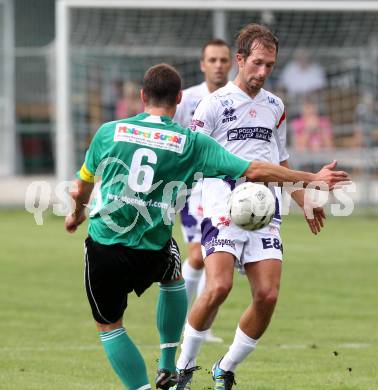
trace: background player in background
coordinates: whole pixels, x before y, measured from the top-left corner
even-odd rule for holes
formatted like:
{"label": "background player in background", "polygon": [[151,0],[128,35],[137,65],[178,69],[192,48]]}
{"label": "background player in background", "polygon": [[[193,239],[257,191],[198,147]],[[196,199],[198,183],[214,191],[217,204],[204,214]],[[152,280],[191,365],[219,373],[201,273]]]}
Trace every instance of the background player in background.
{"label": "background player in background", "polygon": [[[211,179],[204,179],[202,193],[204,220],[202,224],[202,240],[206,273],[206,286],[204,291],[191,308],[185,330],[181,353],[176,366],[181,377],[176,389],[189,389],[192,375],[196,365],[196,358],[205,335],[216,315],[219,307],[224,301],[232,288],[234,265],[247,275],[252,290],[252,301],[240,318],[233,342],[225,356],[213,366],[213,376],[216,390],[230,390],[234,382],[234,372],[237,366],[251,352],[256,348],[257,340],[262,336],[269,324],[277,301],[281,275],[282,253],[282,246],[280,234],[279,194],[276,199],[276,213],[271,225],[254,232],[247,232],[230,223],[229,212],[226,205],[231,191],[238,183],[231,180]],[[251,23],[241,30],[236,40],[238,71],[237,78],[201,101],[193,116],[193,129],[211,136],[230,152],[243,158],[253,160],[268,161],[288,168],[288,154],[286,150],[286,130],[285,111],[281,99],[262,88],[266,79],[270,74],[276,61],[278,49],[278,40],[266,27]],[[322,208],[314,209],[315,219],[308,220],[311,230],[316,234],[321,230],[325,216]],[[303,207],[303,190],[292,195],[298,204]]]}
{"label": "background player in background", "polygon": [[[231,49],[227,43],[220,39],[214,39],[209,41],[203,46],[200,67],[205,79],[202,83],[183,90],[182,102],[178,105],[174,120],[184,127],[190,127],[194,110],[202,98],[222,87],[228,82],[228,75],[232,65],[231,54]],[[205,275],[203,271],[204,265],[201,250],[201,224],[203,217],[203,213],[201,199],[202,183],[200,181],[194,188],[185,206],[180,212],[181,216],[182,229],[184,238],[188,245],[188,259],[184,262],[182,270],[188,297],[188,304],[191,304],[195,295],[199,296],[203,288]],[[215,342],[222,342],[221,338],[215,337],[209,329],[204,341]]]}
{"label": "background player in background", "polygon": [[154,282],[161,282],[157,311],[157,326],[160,334],[161,352],[156,387],[164,390],[173,382],[174,358],[186,315],[187,299],[184,283],[180,274],[180,259],[177,247],[172,237],[172,224],[175,218],[174,209],[180,189],[191,185],[197,172],[202,172],[205,177],[222,177],[227,174],[235,180],[243,175],[254,181],[273,182],[300,182],[324,181],[330,186],[349,177],[343,172],[334,172],[326,167],[316,174],[295,171],[256,160],[251,163],[228,152],[210,137],[182,128],[171,120],[181,97],[181,78],[175,69],[163,63],[149,69],[145,74],[141,96],[146,112],[134,117],[107,123],[100,127],[91,143],[77,181],[78,190],[73,193],[74,211],[65,218],[65,229],[72,234],[86,218],[85,209],[94,186],[94,177],[99,175],[102,179],[96,203],[90,214],[89,235],[85,242],[85,280],[87,295],[103,347],[114,370],[128,390],[146,390],[151,388],[147,375],[144,359],[123,326],[123,315],[127,305],[128,293],[135,291],[139,296]]}

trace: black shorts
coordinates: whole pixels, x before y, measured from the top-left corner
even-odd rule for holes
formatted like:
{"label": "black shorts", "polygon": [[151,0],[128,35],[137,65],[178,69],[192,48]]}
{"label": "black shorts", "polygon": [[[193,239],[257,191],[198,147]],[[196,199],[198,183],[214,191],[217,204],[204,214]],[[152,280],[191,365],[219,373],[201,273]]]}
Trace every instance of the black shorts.
{"label": "black shorts", "polygon": [[157,251],[149,250],[139,250],[126,247],[120,244],[110,245],[103,245],[94,241],[89,236],[85,241],[85,285],[88,299],[91,306],[94,319],[98,322],[104,324],[114,323],[122,317],[127,305],[128,294],[133,291],[139,296],[155,282],[168,282],[177,279],[181,274],[181,261],[178,247],[173,238],[169,240],[163,249]]}

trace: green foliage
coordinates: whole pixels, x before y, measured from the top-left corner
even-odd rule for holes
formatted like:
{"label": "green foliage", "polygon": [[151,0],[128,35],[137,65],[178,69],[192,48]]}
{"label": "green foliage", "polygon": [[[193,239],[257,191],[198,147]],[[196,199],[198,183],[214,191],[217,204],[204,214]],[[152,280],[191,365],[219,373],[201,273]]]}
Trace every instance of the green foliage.
{"label": "green foliage", "polygon": [[[285,261],[280,300],[271,325],[255,352],[237,369],[235,390],[361,390],[373,390],[378,388],[377,370],[378,340],[377,282],[378,220],[359,217],[329,218],[325,229],[318,237],[312,236],[301,218],[289,216],[283,226]],[[44,226],[37,226],[31,215],[23,211],[2,211],[0,230],[2,246],[0,253],[0,386],[2,390],[119,390],[123,387],[113,373],[101,348],[86,299],[83,283],[83,267],[82,244],[85,234],[85,227],[72,236],[64,232],[63,218],[45,217]],[[234,333],[240,314],[250,301],[249,289],[244,276],[235,275],[234,289],[221,310],[214,325],[214,332],[225,339],[224,345],[204,344],[198,362],[204,368],[195,375],[193,389],[207,389],[212,385],[209,370],[214,361],[225,353]],[[155,306],[158,289],[155,285],[140,298],[131,295],[125,318],[125,327],[145,356],[151,381],[155,375],[159,341],[155,325]],[[177,225],[175,234],[185,252]]]}

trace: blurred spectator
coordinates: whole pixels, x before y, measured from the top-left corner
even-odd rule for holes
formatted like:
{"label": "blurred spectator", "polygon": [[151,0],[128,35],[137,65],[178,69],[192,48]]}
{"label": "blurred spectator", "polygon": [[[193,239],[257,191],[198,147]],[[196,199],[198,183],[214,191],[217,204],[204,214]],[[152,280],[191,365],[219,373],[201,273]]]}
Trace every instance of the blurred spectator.
{"label": "blurred spectator", "polygon": [[333,147],[333,133],[331,121],[328,117],[319,114],[317,104],[309,98],[304,100],[302,108],[302,113],[300,117],[291,121],[291,126],[294,132],[293,143],[294,148],[299,151],[318,151],[322,149]]}
{"label": "blurred spectator", "polygon": [[309,53],[304,49],[298,49],[294,55],[294,60],[289,62],[284,68],[278,82],[281,89],[282,87],[289,96],[293,96],[302,95],[300,96],[308,95],[325,88],[326,86],[326,79],[325,72],[321,65],[315,63],[310,60]]}
{"label": "blurred spectator", "polygon": [[104,75],[102,80],[101,93],[102,122],[107,122],[112,121],[116,119],[117,103],[123,96],[123,89],[124,81],[121,79],[114,79],[111,81]]}
{"label": "blurred spectator", "polygon": [[303,49],[298,49],[294,54],[293,60],[287,63],[283,69],[278,81],[278,93],[282,93],[287,104],[288,111],[291,118],[296,117],[301,115],[301,110],[303,97],[310,96],[315,99],[321,108],[323,104],[321,93],[326,87],[327,83],[325,71],[321,65],[312,61],[307,50]]}
{"label": "blurred spectator", "polygon": [[133,81],[127,81],[123,83],[122,95],[117,102],[116,106],[115,119],[121,119],[133,116],[143,111],[144,109],[143,105],[140,98],[140,89]]}
{"label": "blurred spectator", "polygon": [[355,133],[350,137],[344,140],[344,146],[351,147],[359,147],[364,146],[369,147],[374,146],[378,146],[378,101],[374,97],[372,93],[365,93],[362,97],[356,109],[356,126]]}

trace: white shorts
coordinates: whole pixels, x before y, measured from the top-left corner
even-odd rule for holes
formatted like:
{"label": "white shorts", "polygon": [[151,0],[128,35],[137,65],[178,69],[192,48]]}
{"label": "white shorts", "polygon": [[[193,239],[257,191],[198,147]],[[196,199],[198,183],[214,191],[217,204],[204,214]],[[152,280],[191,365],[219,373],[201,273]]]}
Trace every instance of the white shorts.
{"label": "white shorts", "polygon": [[202,228],[202,251],[204,259],[212,253],[217,252],[227,252],[235,255],[235,266],[243,273],[245,263],[255,262],[268,259],[277,259],[282,261],[282,255],[283,249],[280,234],[280,223],[279,218],[275,218],[271,224],[259,230],[253,232],[244,230],[233,224],[230,219],[227,203],[231,192],[235,185],[235,182],[231,180],[211,179],[204,179],[202,193],[202,199],[204,218]]}
{"label": "white shorts", "polygon": [[180,212],[181,220],[181,226],[184,239],[186,243],[201,243],[201,225],[203,218],[202,198],[201,194],[202,190],[202,182],[198,182],[193,189],[184,207]]}

